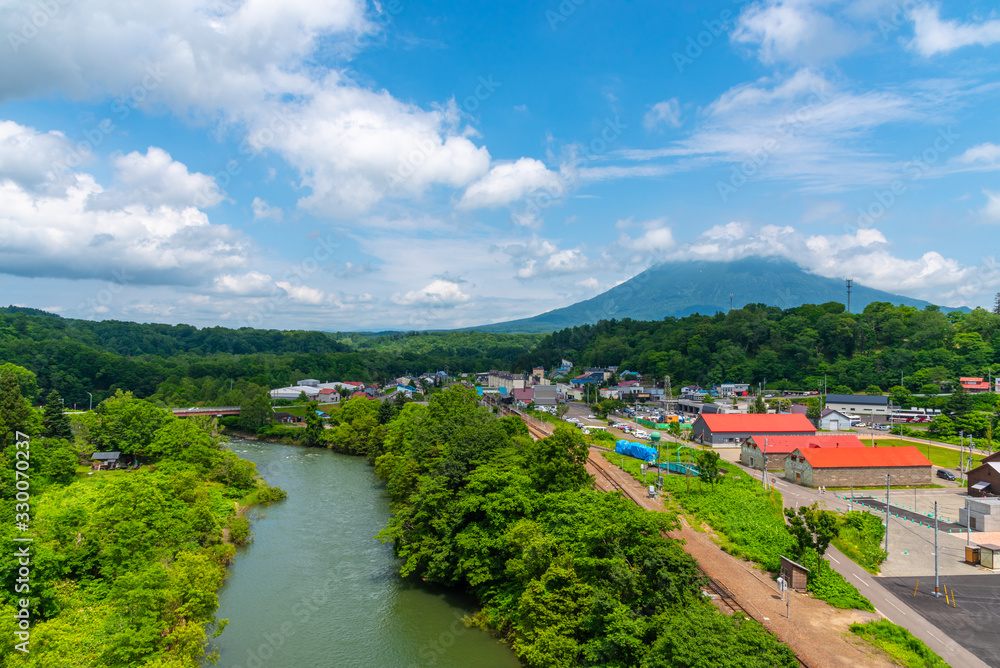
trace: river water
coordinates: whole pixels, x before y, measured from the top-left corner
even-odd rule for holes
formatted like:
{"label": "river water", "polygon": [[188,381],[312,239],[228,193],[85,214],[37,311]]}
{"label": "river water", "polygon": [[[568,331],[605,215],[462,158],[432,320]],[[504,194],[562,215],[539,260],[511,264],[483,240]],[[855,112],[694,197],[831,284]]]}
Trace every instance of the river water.
{"label": "river water", "polygon": [[520,665],[510,649],[476,628],[466,628],[459,620],[475,608],[470,598],[401,580],[391,547],[373,539],[389,518],[389,502],[371,467],[362,459],[328,451],[235,439],[229,447],[242,457],[256,463],[264,479],[288,491],[288,500],[255,509],[252,527],[254,541],[240,551],[220,592],[219,618],[228,618],[229,624],[215,643],[220,653],[220,668],[344,668],[355,667],[408,668],[418,666],[453,668],[514,668]]}

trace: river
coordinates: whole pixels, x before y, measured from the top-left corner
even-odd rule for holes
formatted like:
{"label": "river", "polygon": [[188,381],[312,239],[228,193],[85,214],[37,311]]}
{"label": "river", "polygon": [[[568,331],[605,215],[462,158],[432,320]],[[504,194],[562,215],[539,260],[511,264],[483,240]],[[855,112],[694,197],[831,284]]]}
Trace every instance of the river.
{"label": "river", "polygon": [[256,463],[263,478],[287,491],[287,500],[253,510],[253,542],[239,552],[220,593],[219,617],[230,622],[215,644],[220,653],[220,668],[323,668],[436,666],[446,668],[514,668],[520,665],[511,650],[484,632],[463,626],[461,617],[474,610],[474,601],[467,597],[405,581],[398,576],[398,562],[390,547],[373,539],[389,518],[388,498],[366,460],[321,450],[235,439],[229,447],[240,456]]}

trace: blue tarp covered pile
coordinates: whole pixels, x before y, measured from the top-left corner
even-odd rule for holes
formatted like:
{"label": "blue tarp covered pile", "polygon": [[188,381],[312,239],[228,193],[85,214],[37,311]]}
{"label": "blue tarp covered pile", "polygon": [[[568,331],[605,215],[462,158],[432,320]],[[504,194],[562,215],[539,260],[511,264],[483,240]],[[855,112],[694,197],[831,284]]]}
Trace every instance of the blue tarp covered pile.
{"label": "blue tarp covered pile", "polygon": [[625,440],[620,440],[616,442],[615,452],[616,453],[640,459],[650,463],[656,462],[657,457],[657,449],[638,443]]}

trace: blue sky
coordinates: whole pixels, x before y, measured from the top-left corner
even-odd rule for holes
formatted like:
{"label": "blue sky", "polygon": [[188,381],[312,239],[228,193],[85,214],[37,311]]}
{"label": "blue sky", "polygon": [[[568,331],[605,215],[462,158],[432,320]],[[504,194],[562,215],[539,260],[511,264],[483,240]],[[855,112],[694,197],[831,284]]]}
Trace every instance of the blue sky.
{"label": "blue sky", "polygon": [[594,296],[660,261],[774,255],[789,258],[808,271],[950,305],[988,305],[1000,287],[1000,268],[994,259],[1000,213],[1000,126],[1000,12],[995,4],[972,2],[603,2],[479,3],[331,0],[150,0],[139,4],[100,0],[9,1],[0,19],[5,37],[0,47],[0,301],[45,308],[69,317],[287,328],[358,329],[459,327],[529,316]]}

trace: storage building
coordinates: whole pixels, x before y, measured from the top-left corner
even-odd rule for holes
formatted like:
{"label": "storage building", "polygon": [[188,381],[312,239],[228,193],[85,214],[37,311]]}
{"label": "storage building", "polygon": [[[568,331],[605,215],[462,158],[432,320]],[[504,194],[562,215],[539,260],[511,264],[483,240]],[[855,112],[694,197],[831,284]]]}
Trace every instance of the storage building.
{"label": "storage building", "polygon": [[817,434],[809,436],[778,436],[752,437],[741,445],[741,463],[747,467],[759,469],[766,455],[766,469],[771,471],[778,470],[784,470],[786,457],[797,449],[822,448],[859,448],[865,446],[855,435],[833,434]]}
{"label": "storage building", "polygon": [[872,417],[881,416],[886,416],[890,415],[889,397],[885,396],[859,395],[827,394],[825,407],[847,415],[856,415]]}
{"label": "storage building", "polygon": [[798,436],[815,435],[816,429],[804,415],[792,414],[728,414],[718,413],[714,414],[702,413],[695,421],[692,428],[693,439],[705,444],[718,445],[737,445],[754,436],[769,436],[773,435]]}
{"label": "storage building", "polygon": [[785,469],[785,480],[811,487],[873,487],[886,485],[886,474],[891,476],[890,482],[894,486],[906,486],[927,485],[931,483],[931,463],[914,445],[900,447],[820,448],[797,449],[786,458]]}

